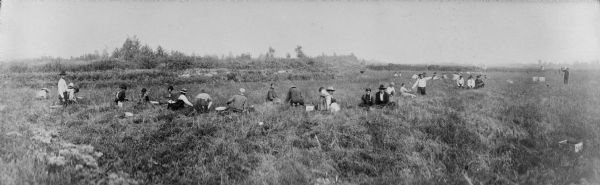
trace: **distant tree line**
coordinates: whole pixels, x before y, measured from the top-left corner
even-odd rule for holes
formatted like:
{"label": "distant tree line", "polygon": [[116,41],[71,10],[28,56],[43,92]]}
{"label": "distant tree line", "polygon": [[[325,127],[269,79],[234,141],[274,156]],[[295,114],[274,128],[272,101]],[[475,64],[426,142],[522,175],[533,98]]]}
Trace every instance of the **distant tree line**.
{"label": "distant tree line", "polygon": [[474,66],[470,66],[448,65],[427,65],[405,64],[388,64],[386,65],[368,65],[367,68],[371,70],[377,70],[400,71],[404,71],[402,70],[409,71],[482,71],[483,69],[479,67]]}

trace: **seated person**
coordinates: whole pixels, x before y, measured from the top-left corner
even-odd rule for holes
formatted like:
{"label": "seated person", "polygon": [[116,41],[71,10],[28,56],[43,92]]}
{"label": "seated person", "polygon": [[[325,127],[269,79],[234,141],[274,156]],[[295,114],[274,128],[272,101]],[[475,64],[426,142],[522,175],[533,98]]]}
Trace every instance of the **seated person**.
{"label": "seated person", "polygon": [[484,84],[483,80],[482,80],[480,75],[478,75],[475,81],[475,86],[476,90],[478,88],[483,88],[485,84]]}
{"label": "seated person", "polygon": [[389,95],[386,91],[387,88],[384,85],[380,85],[379,90],[380,91],[375,94],[375,105],[382,106],[386,106],[390,103],[389,99]]}
{"label": "seated person", "polygon": [[358,105],[361,107],[369,107],[373,105],[374,103],[374,98],[371,94],[371,90],[370,88],[366,88],[364,96],[363,94],[361,98],[361,103]]}
{"label": "seated person", "polygon": [[243,112],[246,110],[247,106],[247,98],[244,96],[245,90],[244,88],[240,88],[239,92],[241,93],[239,94],[237,94],[231,97],[227,102],[228,107],[227,110],[229,110],[233,112]]}
{"label": "seated person", "polygon": [[202,89],[200,94],[199,94],[194,98],[196,98],[195,109],[197,111],[200,113],[205,113],[209,112],[209,110],[212,104],[212,98],[206,93],[204,89]]}
{"label": "seated person", "polygon": [[183,88],[184,89],[180,90],[180,94],[177,98],[175,102],[168,105],[168,108],[172,110],[179,110],[183,109],[187,104],[190,108],[191,107],[195,106],[190,102],[189,101],[187,97],[185,96],[187,92],[187,89]]}
{"label": "seated person", "polygon": [[414,94],[408,93],[411,92],[409,89],[405,88],[405,84],[403,82],[401,85],[400,92],[401,96],[405,97],[409,97],[414,98],[417,96]]}

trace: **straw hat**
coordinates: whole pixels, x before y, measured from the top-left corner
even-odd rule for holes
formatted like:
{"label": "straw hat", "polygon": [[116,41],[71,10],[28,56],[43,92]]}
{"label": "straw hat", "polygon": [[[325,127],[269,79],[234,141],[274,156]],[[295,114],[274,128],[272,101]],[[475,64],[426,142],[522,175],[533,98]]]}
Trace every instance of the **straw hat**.
{"label": "straw hat", "polygon": [[332,87],[334,86],[330,86],[325,90],[328,91],[334,91],[336,90]]}
{"label": "straw hat", "polygon": [[241,88],[239,89],[240,93],[245,93],[245,89],[243,88]]}
{"label": "straw hat", "polygon": [[371,92],[371,89],[370,88],[366,88],[365,92],[366,91]]}
{"label": "straw hat", "polygon": [[379,87],[379,90],[385,90],[386,88],[382,83]]}

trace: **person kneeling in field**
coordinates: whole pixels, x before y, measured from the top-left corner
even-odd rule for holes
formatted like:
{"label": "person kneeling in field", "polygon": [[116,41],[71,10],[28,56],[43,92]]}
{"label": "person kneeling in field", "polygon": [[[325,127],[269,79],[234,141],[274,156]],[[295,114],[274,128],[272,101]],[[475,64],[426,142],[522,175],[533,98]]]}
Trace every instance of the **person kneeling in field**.
{"label": "person kneeling in field", "polygon": [[212,104],[212,100],[210,96],[210,95],[207,94],[204,89],[202,89],[200,94],[199,94],[195,97],[196,99],[195,107],[194,107],[197,112],[201,113],[205,113],[209,112],[209,110]]}
{"label": "person kneeling in field", "polygon": [[268,103],[272,103],[277,104],[281,103],[281,101],[278,96],[274,88],[275,88],[273,83],[272,82],[269,91],[267,93],[266,102]]}
{"label": "person kneeling in field", "polygon": [[123,103],[126,101],[128,101],[128,99],[126,99],[126,91],[127,87],[124,85],[120,85],[119,90],[116,95],[116,99],[113,101],[116,103],[118,107],[123,107]]}
{"label": "person kneeling in field", "polygon": [[374,103],[374,98],[371,94],[371,90],[370,88],[366,88],[365,93],[366,94],[362,95],[361,100],[362,101],[359,105],[359,107],[369,107],[373,105]]}
{"label": "person kneeling in field", "polygon": [[476,89],[479,88],[483,88],[485,84],[484,84],[483,80],[482,80],[480,75],[478,75],[474,83],[475,83],[475,87]]}
{"label": "person kneeling in field", "polygon": [[412,92],[410,90],[406,88],[404,83],[401,84],[400,92],[401,96],[405,97],[409,97],[414,98],[417,96],[408,92]]}
{"label": "person kneeling in field", "polygon": [[293,86],[289,89],[285,102],[289,102],[291,106],[295,106],[293,107],[300,105],[304,106],[304,100],[301,92],[295,85],[291,85]]}
{"label": "person kneeling in field", "polygon": [[187,90],[186,88],[182,88],[184,89],[180,90],[180,94],[177,98],[175,102],[176,103],[169,104],[168,108],[172,110],[179,110],[185,108],[186,104],[187,105],[191,107],[195,106],[188,100],[188,99],[185,95],[187,94]]}
{"label": "person kneeling in field", "polygon": [[243,112],[246,110],[247,106],[247,98],[244,96],[245,90],[244,88],[240,88],[239,92],[241,93],[239,94],[237,94],[231,97],[227,102],[228,107],[227,110],[234,112]]}

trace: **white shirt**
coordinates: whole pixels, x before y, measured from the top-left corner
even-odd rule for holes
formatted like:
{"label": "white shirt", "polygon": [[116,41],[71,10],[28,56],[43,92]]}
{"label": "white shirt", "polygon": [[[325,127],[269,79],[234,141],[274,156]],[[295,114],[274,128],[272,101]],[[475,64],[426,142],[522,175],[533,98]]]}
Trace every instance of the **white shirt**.
{"label": "white shirt", "polygon": [[386,91],[391,97],[394,93],[395,95],[395,88],[393,87],[387,87]]}
{"label": "white shirt", "polygon": [[189,101],[185,95],[183,94],[179,94],[181,95],[177,98],[180,100],[181,100],[186,104],[190,106],[193,106],[193,104],[189,102]]}
{"label": "white shirt", "polygon": [[433,78],[431,77],[423,77],[425,78],[417,79],[417,80],[413,86],[412,88],[419,87],[426,87],[427,80],[431,80]]}
{"label": "white shirt", "polygon": [[401,94],[411,92],[409,90],[404,87],[400,87],[402,88],[400,90]]}
{"label": "white shirt", "polygon": [[473,79],[468,79],[467,82],[467,86],[472,87],[476,86],[475,85],[475,80]]}
{"label": "white shirt", "polygon": [[67,90],[67,86],[66,81],[62,78],[61,78],[58,83],[58,93],[61,98],[64,98],[64,96],[63,92],[66,92]]}
{"label": "white shirt", "polygon": [[457,85],[460,86],[464,85],[464,78],[461,78],[457,79]]}

